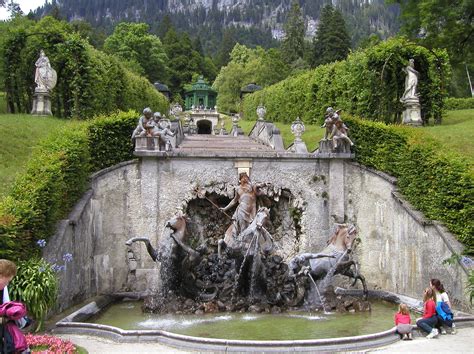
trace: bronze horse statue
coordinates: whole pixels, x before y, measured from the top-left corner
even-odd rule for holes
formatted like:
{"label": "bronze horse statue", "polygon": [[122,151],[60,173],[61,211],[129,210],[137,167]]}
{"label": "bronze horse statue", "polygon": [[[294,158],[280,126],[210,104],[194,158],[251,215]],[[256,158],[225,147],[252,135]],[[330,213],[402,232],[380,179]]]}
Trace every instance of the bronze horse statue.
{"label": "bronze horse statue", "polygon": [[354,225],[350,224],[336,224],[335,229],[333,233],[328,240],[326,248],[319,253],[320,257],[314,257],[309,260],[309,273],[314,281],[320,280],[329,281],[335,274],[341,274],[354,279],[352,286],[360,279],[364,290],[364,296],[367,297],[367,287],[365,279],[358,271],[356,262],[352,258],[352,250],[355,245],[357,231]]}
{"label": "bronze horse statue", "polygon": [[222,257],[222,252],[227,248],[235,250],[239,250],[245,254],[253,255],[261,250],[265,252],[270,252],[273,248],[273,239],[269,232],[266,230],[265,225],[270,217],[270,213],[269,209],[265,207],[258,208],[258,210],[250,225],[238,235],[234,237],[231,233],[227,233],[227,231],[224,239],[219,240],[218,245],[218,253],[219,257]]}
{"label": "bronze horse statue", "polygon": [[[186,232],[186,223],[188,220],[186,215],[181,212],[175,216],[171,219],[166,222],[165,226],[172,230],[170,237],[175,241],[172,246],[171,253],[173,255],[175,254],[177,249],[180,245],[180,243],[184,244],[187,240],[188,236]],[[144,242],[146,246],[147,251],[154,262],[162,260],[162,256],[160,252],[152,246],[149,237],[134,237],[126,241],[126,246],[131,246],[135,242]]]}

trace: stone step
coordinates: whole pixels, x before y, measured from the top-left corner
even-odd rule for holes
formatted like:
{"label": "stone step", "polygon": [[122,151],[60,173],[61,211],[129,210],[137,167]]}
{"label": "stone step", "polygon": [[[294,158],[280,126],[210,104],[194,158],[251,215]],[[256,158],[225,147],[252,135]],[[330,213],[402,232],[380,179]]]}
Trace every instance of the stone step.
{"label": "stone step", "polygon": [[255,141],[245,136],[234,137],[230,136],[200,135],[194,135],[190,136],[186,136],[178,148],[180,151],[199,150],[209,150],[213,151],[218,150],[245,151],[256,151],[254,150],[272,151],[271,147]]}

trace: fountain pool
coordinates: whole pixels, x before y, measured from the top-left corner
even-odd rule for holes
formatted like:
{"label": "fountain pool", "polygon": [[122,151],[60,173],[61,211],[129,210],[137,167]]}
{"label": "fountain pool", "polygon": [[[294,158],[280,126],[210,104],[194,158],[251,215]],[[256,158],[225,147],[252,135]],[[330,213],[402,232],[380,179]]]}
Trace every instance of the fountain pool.
{"label": "fountain pool", "polygon": [[332,313],[296,311],[278,314],[232,313],[219,313],[199,315],[161,314],[142,313],[141,307],[143,303],[139,301],[114,303],[95,317],[91,318],[88,322],[116,327],[127,330],[162,330],[173,333],[196,337],[244,340],[292,340],[315,339],[355,336],[375,333],[393,328],[393,315],[396,311],[396,305],[382,301],[372,302],[372,312]]}

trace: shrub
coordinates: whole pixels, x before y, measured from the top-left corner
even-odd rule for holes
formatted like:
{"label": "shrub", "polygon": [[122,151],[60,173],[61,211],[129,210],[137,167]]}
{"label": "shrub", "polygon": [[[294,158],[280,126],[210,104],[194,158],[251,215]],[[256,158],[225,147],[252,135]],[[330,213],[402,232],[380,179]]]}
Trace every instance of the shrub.
{"label": "shrub", "polygon": [[470,98],[447,98],[444,103],[447,110],[455,110],[470,109],[474,109],[474,97]]}
{"label": "shrub", "polygon": [[58,281],[54,271],[49,263],[42,259],[33,258],[29,260],[19,262],[17,275],[13,279],[9,287],[11,294],[11,298],[24,303],[27,307],[28,315],[33,317],[37,322],[36,327],[39,331],[48,312],[55,304],[58,291]]}
{"label": "shrub", "polygon": [[403,95],[405,76],[401,70],[407,66],[409,58],[415,58],[415,67],[420,73],[418,88],[423,119],[426,123],[431,117],[440,123],[443,106],[443,100],[446,95],[444,84],[449,76],[448,60],[446,52],[441,50],[431,50],[414,44],[402,38],[395,38],[383,42],[373,47],[350,54],[346,60],[316,67],[317,68],[289,78],[245,97],[243,103],[244,116],[249,119],[256,117],[256,108],[261,102],[266,106],[268,118],[279,122],[291,123],[298,115],[306,123],[321,122],[327,107],[331,106],[352,114],[372,120],[380,120],[388,123],[400,121],[403,106],[399,99]]}
{"label": "shrub", "polygon": [[15,245],[16,252],[23,251],[23,257],[35,252],[30,246],[34,240],[48,238],[54,227],[57,220],[64,216],[84,191],[90,170],[89,161],[89,152],[84,125],[77,124],[58,131],[45,140],[35,149],[24,173],[17,178],[9,195],[0,202],[0,232],[2,236],[0,242],[0,256],[11,256],[11,246]]}
{"label": "shrub", "polygon": [[429,218],[440,221],[466,245],[465,253],[474,254],[474,226],[472,222],[474,215],[474,203],[472,190],[473,180],[469,165],[461,156],[441,152],[435,141],[430,140],[418,130],[397,126],[388,126],[382,123],[370,122],[355,118],[344,119],[350,127],[351,137],[356,143],[356,160],[362,164],[388,173],[398,178],[398,185],[400,190],[411,204],[417,209],[421,211]]}

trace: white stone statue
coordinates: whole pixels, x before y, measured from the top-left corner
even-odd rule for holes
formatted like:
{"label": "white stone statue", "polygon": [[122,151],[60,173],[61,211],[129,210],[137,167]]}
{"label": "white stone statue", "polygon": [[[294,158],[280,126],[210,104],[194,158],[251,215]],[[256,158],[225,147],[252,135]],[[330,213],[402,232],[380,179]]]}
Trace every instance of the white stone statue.
{"label": "white stone statue", "polygon": [[410,59],[408,66],[402,70],[406,73],[405,84],[405,90],[400,100],[403,102],[410,99],[418,99],[417,88],[418,82],[419,72],[414,69],[414,59]]}
{"label": "white stone statue", "polygon": [[414,69],[414,59],[410,59],[407,67],[403,69],[406,74],[405,83],[405,89],[403,94],[400,100],[403,103],[404,107],[402,122],[404,124],[415,126],[421,126],[423,122],[421,118],[421,107],[419,101],[419,95],[417,91],[418,80],[419,76],[419,72]]}
{"label": "white stone statue", "polygon": [[55,87],[57,80],[57,74],[55,70],[51,67],[50,62],[48,58],[45,54],[43,50],[40,51],[40,56],[35,64],[36,68],[35,75],[35,82],[37,86],[34,91],[46,92],[50,91]]}

